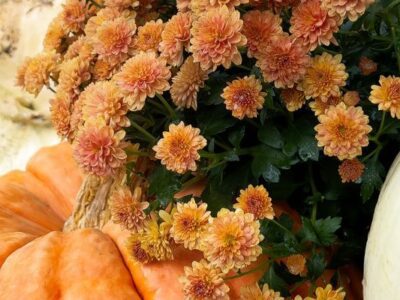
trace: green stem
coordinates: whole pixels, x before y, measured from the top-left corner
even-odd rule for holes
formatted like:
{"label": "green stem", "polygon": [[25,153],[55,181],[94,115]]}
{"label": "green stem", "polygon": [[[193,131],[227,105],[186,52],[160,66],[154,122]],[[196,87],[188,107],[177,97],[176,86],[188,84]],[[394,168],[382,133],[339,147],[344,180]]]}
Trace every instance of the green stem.
{"label": "green stem", "polygon": [[268,266],[269,262],[268,260],[263,263],[262,263],[253,269],[250,270],[245,272],[239,273],[235,275],[227,277],[224,278],[225,281],[231,280],[245,276],[249,274],[251,274],[263,269]]}
{"label": "green stem", "polygon": [[172,119],[177,119],[177,117],[176,113],[168,103],[166,99],[160,94],[156,94],[157,97],[161,102],[167,110],[169,113]]}
{"label": "green stem", "polygon": [[229,146],[222,142],[217,140],[215,140],[215,144],[227,151],[231,151],[232,150]]}
{"label": "green stem", "polygon": [[90,2],[95,6],[98,8],[102,8],[104,7],[95,1],[93,0],[87,0]]}
{"label": "green stem", "polygon": [[155,143],[157,139],[150,133],[142,127],[135,122],[133,121],[131,121],[131,125],[146,137],[150,143],[154,144]]}
{"label": "green stem", "polygon": [[56,91],[49,85],[48,84],[47,88],[54,93],[56,93]]}
{"label": "green stem", "polygon": [[[311,189],[313,196],[317,195],[318,193],[314,179],[311,162],[308,165],[309,181],[311,188]],[[317,211],[318,201],[314,201],[311,214],[311,220],[312,224],[315,224],[317,216]]]}
{"label": "green stem", "polygon": [[151,156],[151,154],[146,152],[137,151],[129,150],[125,150],[125,151],[128,155],[132,155],[137,156],[147,157]]}
{"label": "green stem", "polygon": [[382,115],[382,117],[381,121],[380,126],[376,135],[376,139],[377,141],[383,132],[384,125],[386,117],[386,112],[384,111]]}
{"label": "green stem", "polygon": [[396,56],[398,68],[400,72],[400,50],[398,46],[399,41],[398,41],[397,37],[396,30],[395,26],[391,20],[389,16],[387,19],[387,20],[389,24],[393,41],[393,45]]}
{"label": "green stem", "polygon": [[182,188],[183,191],[186,188],[191,186],[205,178],[206,177],[202,174],[199,174],[183,183]]}
{"label": "green stem", "polygon": [[159,112],[165,112],[165,110],[164,106],[152,99],[149,99],[146,101],[155,107],[161,111]]}
{"label": "green stem", "polygon": [[266,219],[270,222],[274,224],[280,228],[284,231],[288,233],[289,235],[294,236],[293,232],[292,232],[287,228],[285,227],[274,219]]}
{"label": "green stem", "polygon": [[251,71],[251,69],[245,66],[241,65],[235,65],[235,67],[248,71]]}

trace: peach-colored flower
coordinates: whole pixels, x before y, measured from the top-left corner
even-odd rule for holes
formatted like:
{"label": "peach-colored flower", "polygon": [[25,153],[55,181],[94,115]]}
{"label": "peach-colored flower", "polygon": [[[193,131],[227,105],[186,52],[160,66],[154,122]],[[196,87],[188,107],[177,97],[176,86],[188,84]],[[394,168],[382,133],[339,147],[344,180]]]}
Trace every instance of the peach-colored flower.
{"label": "peach-colored flower", "polygon": [[319,98],[317,98],[313,101],[309,103],[309,106],[316,116],[318,116],[325,113],[326,110],[331,106],[335,106],[341,102],[342,102],[342,97],[340,96],[331,96],[325,101],[323,101]]}
{"label": "peach-colored flower", "polygon": [[61,93],[57,93],[54,99],[50,100],[50,109],[52,126],[56,131],[59,136],[64,138],[69,136],[71,131],[70,120],[71,122],[71,107],[72,105],[70,99],[65,94]]}
{"label": "peach-colored flower", "polygon": [[80,89],[81,84],[88,81],[91,75],[89,71],[90,63],[87,59],[83,59],[83,58],[79,56],[72,59],[63,62],[60,66],[60,72],[58,80],[58,90],[61,90],[66,93],[72,98],[80,94],[81,90]]}
{"label": "peach-colored flower", "polygon": [[118,68],[119,64],[115,64],[106,60],[102,59],[98,59],[94,64],[91,69],[91,72],[94,80],[106,80],[111,78],[116,72]]}
{"label": "peach-colored flower", "polygon": [[123,140],[126,132],[122,131],[114,132],[114,129],[100,120],[88,120],[85,124],[78,132],[73,144],[74,156],[79,165],[85,172],[99,176],[107,176],[114,175],[125,164],[127,156],[123,149],[124,145]]}
{"label": "peach-colored flower", "polygon": [[149,21],[144,25],[138,28],[138,32],[134,42],[134,50],[138,52],[143,51],[153,51],[157,52],[162,39],[161,37],[164,27],[164,25],[161,19],[156,20],[158,21]]}
{"label": "peach-colored flower", "polygon": [[228,291],[229,293],[229,288],[224,281],[223,274],[220,269],[213,266],[203,259],[200,262],[193,261],[191,267],[187,266],[184,267],[185,276],[178,279],[183,284],[184,299],[189,300],[201,300],[205,299],[222,300],[229,300]]}
{"label": "peach-colored flower", "polygon": [[99,55],[99,59],[104,59],[114,63],[123,61],[128,57],[128,53],[133,41],[133,36],[136,30],[136,25],[133,19],[127,19],[123,17],[120,17],[113,20],[105,21],[97,28],[96,33],[92,39],[91,38],[94,52]]}
{"label": "peach-colored flower", "polygon": [[24,88],[28,92],[37,96],[45,85],[48,85],[49,83],[50,74],[55,71],[57,63],[60,57],[54,50],[40,53],[34,57],[29,57],[25,59],[25,60],[19,68],[17,72],[16,80],[16,84]]}
{"label": "peach-colored flower", "polygon": [[343,97],[343,101],[346,105],[351,106],[356,106],[360,101],[360,96],[358,92],[356,91],[347,91],[344,95]]}
{"label": "peach-colored flower", "polygon": [[325,102],[326,102],[330,96],[337,97],[341,94],[340,88],[346,85],[346,82],[348,75],[345,70],[345,65],[341,63],[342,57],[341,55],[337,55],[333,56],[325,52],[323,54],[312,58],[311,64],[307,69],[306,73],[299,87],[302,89],[307,99],[312,98],[319,98]]}
{"label": "peach-colored flower", "polygon": [[84,29],[84,31],[87,37],[90,38],[94,37],[98,28],[105,22],[107,21],[111,21],[119,17],[121,17],[121,11],[116,8],[111,8],[107,7],[98,11],[96,15],[92,17],[88,20]]}
{"label": "peach-colored flower", "polygon": [[198,206],[193,198],[187,203],[178,203],[177,206],[176,211],[173,215],[172,222],[172,227],[170,231],[171,236],[173,237],[176,243],[180,244],[184,244],[184,247],[191,250],[199,249],[199,244],[200,240],[203,236],[207,227],[210,213],[207,209],[207,204],[203,203]]}
{"label": "peach-colored flower", "polygon": [[296,39],[298,39],[307,49],[314,50],[317,46],[322,44],[327,46],[331,43],[337,43],[333,35],[333,33],[337,32],[342,22],[341,18],[338,16],[330,16],[326,10],[322,8],[319,0],[308,0],[304,1],[294,8],[290,22],[291,24],[290,31]]}
{"label": "peach-colored flower", "polygon": [[186,12],[190,10],[190,8],[191,0],[176,0],[177,8],[179,12]]}
{"label": "peach-colored flower", "polygon": [[130,125],[129,119],[127,117],[128,108],[126,104],[123,100],[123,96],[114,82],[108,81],[101,81],[99,82],[93,83],[88,86],[85,91],[86,92],[82,108],[82,115],[85,120],[92,118],[96,119],[100,117],[104,120],[106,124],[117,130],[122,127],[126,127]]}
{"label": "peach-colored flower", "polygon": [[78,32],[83,29],[88,12],[88,8],[87,4],[85,0],[67,0],[65,4],[63,5],[63,9],[61,13],[60,12],[60,17],[64,27],[69,31]]}
{"label": "peach-colored flower", "polygon": [[345,103],[341,103],[336,106],[332,106],[327,109],[324,114],[318,116],[319,124],[315,127],[318,144],[319,147],[324,147],[324,153],[328,156],[336,156],[341,160],[354,158],[362,154],[362,148],[367,146],[369,142],[368,135],[373,129],[368,125],[369,119],[367,115],[365,115],[361,107],[346,107]]}
{"label": "peach-colored flower", "polygon": [[240,196],[235,200],[239,203],[234,204],[234,208],[238,209],[242,209],[246,213],[250,213],[254,215],[254,218],[258,220],[266,218],[269,219],[273,219],[275,215],[274,210],[272,204],[272,200],[269,195],[268,191],[262,185],[254,186],[250,184],[246,189],[240,191]]}
{"label": "peach-colored flower", "polygon": [[343,183],[350,182],[356,182],[362,175],[364,171],[365,167],[365,166],[362,162],[355,158],[356,159],[345,160],[341,163],[338,169],[339,174]]}
{"label": "peach-colored flower", "polygon": [[161,94],[170,88],[168,81],[171,76],[170,68],[166,66],[166,61],[156,56],[155,52],[141,52],[130,59],[123,65],[120,72],[116,74],[113,78],[124,94],[130,110],[136,111],[142,109],[145,103],[147,97],[153,98],[156,93]]}
{"label": "peach-colored flower", "polygon": [[192,36],[190,50],[193,54],[194,62],[199,62],[203,70],[215,70],[220,64],[226,68],[230,68],[232,63],[237,65],[241,64],[242,60],[238,47],[246,45],[246,37],[240,33],[244,22],[240,18],[240,13],[234,10],[232,11],[225,6],[218,8],[209,10],[200,16],[193,23],[191,31]]}
{"label": "peach-colored flower", "polygon": [[303,254],[296,254],[295,255],[291,255],[283,259],[284,264],[285,264],[288,269],[289,272],[294,275],[304,275],[307,273],[306,260]]}
{"label": "peach-colored flower", "polygon": [[183,60],[183,53],[184,49],[188,49],[190,40],[190,30],[192,22],[191,14],[189,12],[185,13],[179,13],[171,18],[166,24],[164,30],[161,35],[162,40],[160,46],[161,57],[166,58],[169,64],[174,66],[178,66],[182,64]]}
{"label": "peach-colored flower", "polygon": [[204,257],[213,265],[220,268],[223,272],[227,272],[232,269],[236,270],[243,268],[256,261],[257,257],[261,254],[262,250],[259,244],[263,237],[260,233],[260,225],[259,221],[254,220],[254,215],[249,213],[244,213],[242,209],[238,209],[233,212],[223,208],[218,213],[216,218],[211,218],[208,230],[202,242],[202,249],[204,253]]}
{"label": "peach-colored flower", "polygon": [[[343,288],[340,288],[336,290],[333,290],[333,288],[331,284],[328,284],[325,288],[319,287],[318,286],[315,292],[316,297],[315,300],[344,300],[345,298],[346,293],[343,290]],[[304,299],[307,300],[308,300],[308,298]]]}
{"label": "peach-colored flower", "polygon": [[158,261],[171,260],[173,259],[173,254],[170,242],[169,230],[167,230],[163,223],[159,224],[159,218],[155,214],[151,213],[149,218],[146,219],[143,226],[141,230],[135,234],[131,235],[133,239],[135,235],[140,242],[140,247],[148,256],[149,260],[154,260]]}
{"label": "peach-colored flower", "polygon": [[128,187],[124,186],[115,191],[110,197],[110,206],[111,216],[114,223],[122,225],[125,229],[133,231],[137,231],[141,229],[144,223],[146,216],[144,210],[149,206],[149,202],[143,201],[142,189],[140,187],[136,187],[133,194]]}
{"label": "peach-colored flower", "polygon": [[68,60],[79,56],[84,60],[90,60],[92,59],[94,55],[93,53],[93,49],[91,45],[86,37],[82,35],[69,46],[66,53],[64,55],[64,60]]}
{"label": "peach-colored flower", "polygon": [[191,125],[186,126],[181,121],[178,125],[172,124],[169,127],[168,131],[163,132],[163,138],[158,141],[157,145],[152,148],[156,153],[155,157],[161,160],[161,163],[166,166],[167,169],[182,174],[189,170],[194,172],[197,168],[196,161],[200,159],[198,151],[204,148],[207,143],[206,139],[200,135],[200,130],[191,126]]}
{"label": "peach-colored flower", "polygon": [[304,93],[295,88],[287,88],[289,89],[284,89],[280,91],[280,96],[287,110],[291,112],[296,111],[303,107],[306,101]]}
{"label": "peach-colored flower", "polygon": [[210,0],[191,0],[190,3],[190,7],[191,11],[196,18],[205,12],[212,8],[210,2]]}
{"label": "peach-colored flower", "polygon": [[243,286],[240,291],[240,300],[284,300],[284,298],[280,296],[280,293],[273,290],[269,288],[268,284],[264,284],[262,291],[258,285],[259,284],[255,283],[247,286]]}
{"label": "peach-colored flower", "polygon": [[272,38],[266,45],[262,45],[263,47],[257,55],[257,61],[256,65],[261,69],[265,81],[270,82],[274,82],[275,88],[282,88],[287,87],[291,88],[304,77],[305,73],[310,61],[307,51],[297,42],[288,36],[280,35]]}
{"label": "peach-colored flower", "polygon": [[126,9],[138,6],[139,5],[139,1],[135,0],[105,0],[104,2],[104,6],[109,7],[121,9]]}
{"label": "peach-colored flower", "polygon": [[360,71],[360,72],[363,76],[367,76],[377,71],[378,65],[377,63],[367,57],[363,56],[360,59],[358,67],[359,67]]}
{"label": "peach-colored flower", "polygon": [[390,112],[391,116],[400,119],[400,77],[388,76],[389,77],[380,76],[379,83],[381,85],[373,85],[369,99],[373,103],[378,105],[378,109],[381,110]]}
{"label": "peach-colored flower", "polygon": [[328,11],[330,16],[340,15],[343,18],[347,17],[353,22],[357,20],[361,15],[363,15],[368,6],[375,2],[375,0],[322,0],[322,6]]}
{"label": "peach-colored flower", "polygon": [[242,32],[247,38],[248,57],[252,57],[258,54],[260,47],[267,45],[273,36],[283,34],[283,31],[281,26],[282,20],[278,15],[276,15],[269,11],[252,10],[243,15],[243,28]]}
{"label": "peach-colored flower", "polygon": [[182,108],[193,108],[195,111],[197,108],[197,95],[200,88],[204,87],[204,81],[208,79],[208,72],[201,69],[200,64],[193,62],[193,57],[189,56],[181,67],[178,73],[172,80],[172,84],[170,92],[172,100],[177,107]]}
{"label": "peach-colored flower", "polygon": [[43,46],[45,51],[50,51],[54,50],[58,53],[60,53],[62,49],[62,43],[63,39],[67,36],[68,33],[64,27],[60,17],[56,17],[49,25],[44,39],[43,42]]}
{"label": "peach-colored flower", "polygon": [[69,139],[72,140],[74,139],[79,129],[84,123],[84,122],[82,114],[82,110],[84,94],[84,90],[79,96],[79,98],[73,102],[72,109],[71,108],[70,126],[70,130]]}
{"label": "peach-colored flower", "polygon": [[134,233],[127,239],[126,246],[128,251],[129,257],[133,259],[134,261],[139,262],[144,264],[148,263],[151,259],[149,255],[146,251],[146,250],[142,248],[142,242],[141,244],[140,234]]}
{"label": "peach-colored flower", "polygon": [[244,117],[253,118],[257,116],[258,110],[262,109],[265,99],[266,93],[262,92],[262,86],[260,81],[253,75],[234,80],[225,87],[221,96],[224,100],[227,109],[232,111],[233,116],[239,119],[243,119]]}

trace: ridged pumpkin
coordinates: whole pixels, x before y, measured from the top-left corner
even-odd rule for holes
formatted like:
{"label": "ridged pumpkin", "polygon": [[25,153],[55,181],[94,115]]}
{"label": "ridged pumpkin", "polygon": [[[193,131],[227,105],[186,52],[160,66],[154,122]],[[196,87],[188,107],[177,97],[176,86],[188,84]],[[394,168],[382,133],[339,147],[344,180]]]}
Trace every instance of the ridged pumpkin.
{"label": "ridged pumpkin", "polygon": [[[82,184],[84,177],[73,160],[70,146],[65,143],[59,145],[42,149],[29,161],[26,172],[13,171],[0,178],[0,300],[27,299],[31,300],[64,299],[116,299],[175,300],[183,298],[178,278],[183,275],[183,266],[188,265],[194,260],[199,259],[199,253],[179,248],[175,249],[175,261],[152,263],[144,265],[131,260],[124,244],[127,233],[118,226],[109,222],[102,230],[87,228],[75,230],[71,232],[63,232],[63,226],[71,228],[71,223],[64,226],[67,217],[71,215],[75,200]],[[262,273],[253,273],[246,276],[229,281],[231,299],[238,299],[241,286],[257,281]],[[82,203],[77,203],[70,222],[75,223],[79,206],[86,208]]]}

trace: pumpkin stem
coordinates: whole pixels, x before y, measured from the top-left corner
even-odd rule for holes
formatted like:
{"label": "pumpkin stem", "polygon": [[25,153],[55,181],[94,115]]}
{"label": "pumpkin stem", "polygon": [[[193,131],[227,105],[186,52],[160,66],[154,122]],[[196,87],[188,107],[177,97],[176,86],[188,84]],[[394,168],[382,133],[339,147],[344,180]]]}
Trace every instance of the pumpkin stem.
{"label": "pumpkin stem", "polygon": [[103,179],[89,174],[85,179],[78,194],[76,202],[76,206],[71,216],[64,225],[64,231],[71,231],[82,228],[100,228],[104,226],[110,218],[110,213],[108,200],[110,193],[113,189],[114,185],[120,182],[119,178],[111,178],[111,177]]}

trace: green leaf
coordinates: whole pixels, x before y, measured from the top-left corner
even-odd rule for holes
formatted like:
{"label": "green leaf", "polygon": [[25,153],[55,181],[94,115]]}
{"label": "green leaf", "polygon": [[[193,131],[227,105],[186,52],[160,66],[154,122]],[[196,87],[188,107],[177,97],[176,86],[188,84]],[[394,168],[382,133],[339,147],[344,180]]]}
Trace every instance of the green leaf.
{"label": "green leaf", "polygon": [[254,157],[252,164],[252,170],[254,177],[259,178],[264,172],[268,172],[272,165],[281,168],[289,168],[291,163],[290,158],[285,155],[280,151],[268,146],[259,146],[252,153]]}
{"label": "green leaf", "polygon": [[362,176],[361,193],[362,198],[364,202],[365,202],[371,198],[375,190],[379,190],[383,184],[382,175],[385,171],[381,163],[377,160],[371,159],[366,163],[365,170]]}
{"label": "green leaf", "polygon": [[307,264],[307,268],[308,272],[307,277],[311,279],[313,281],[320,277],[324,271],[327,265],[324,255],[321,253],[316,253],[308,260]]}
{"label": "green leaf", "polygon": [[149,179],[150,183],[149,189],[149,193],[151,196],[155,196],[157,201],[161,204],[161,206],[165,208],[174,198],[175,193],[181,189],[182,185],[178,175],[165,169],[166,168],[162,166],[158,166],[151,175]]}
{"label": "green leaf", "polygon": [[329,217],[322,219],[316,220],[314,225],[311,220],[303,217],[302,219],[303,223],[303,227],[299,233],[303,240],[310,241],[322,246],[327,246],[331,245],[335,242],[337,237],[334,233],[340,228],[342,218],[338,217],[333,217],[335,218]]}
{"label": "green leaf", "polygon": [[263,143],[274,148],[280,149],[283,145],[283,140],[281,135],[278,129],[273,125],[269,123],[268,123],[259,129],[258,134],[258,139]]}
{"label": "green leaf", "polygon": [[287,289],[287,285],[285,281],[280,277],[278,275],[275,270],[275,264],[271,264],[267,272],[265,273],[263,278],[263,282],[268,283],[269,287],[274,290],[277,291],[283,291]]}
{"label": "green leaf", "polygon": [[262,175],[265,181],[275,183],[279,182],[281,172],[280,171],[278,168],[271,164],[268,164],[265,169]]}
{"label": "green leaf", "polygon": [[319,155],[319,149],[317,145],[317,142],[314,136],[303,136],[302,138],[301,136],[298,146],[298,151],[300,158],[304,161],[310,160],[317,161],[318,161]]}
{"label": "green leaf", "polygon": [[208,109],[198,113],[197,120],[202,134],[206,136],[213,136],[219,133],[223,132],[227,129],[233,126],[237,121],[233,118],[231,116],[224,106],[218,106],[211,110]]}
{"label": "green leaf", "polygon": [[230,133],[228,137],[229,142],[235,147],[237,148],[239,147],[242,140],[245,134],[245,128],[244,126],[237,129],[235,130]]}

